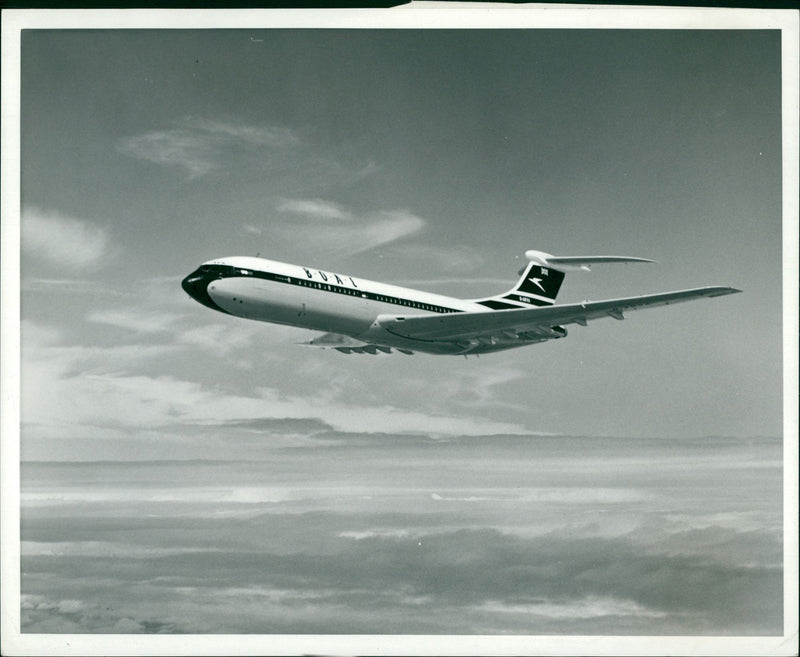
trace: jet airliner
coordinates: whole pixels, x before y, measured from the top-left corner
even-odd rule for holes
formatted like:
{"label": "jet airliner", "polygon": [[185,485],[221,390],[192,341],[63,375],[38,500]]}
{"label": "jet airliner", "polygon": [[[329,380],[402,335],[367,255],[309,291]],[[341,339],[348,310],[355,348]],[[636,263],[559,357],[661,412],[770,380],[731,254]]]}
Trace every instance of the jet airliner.
{"label": "jet airliner", "polygon": [[517,284],[504,294],[478,299],[460,299],[363,279],[316,268],[283,263],[256,257],[229,257],[207,261],[181,281],[183,289],[196,301],[216,311],[243,318],[287,325],[325,332],[307,342],[308,346],[334,349],[343,353],[424,353],[440,355],[477,355],[564,338],[569,324],[587,325],[587,321],[607,317],[624,320],[624,312],[741,292],[731,287],[712,286],[608,300],[563,304],[554,303],[567,271],[589,270],[592,265],[606,263],[649,263],[652,259],[618,256],[558,256],[531,249],[524,254],[528,261]]}

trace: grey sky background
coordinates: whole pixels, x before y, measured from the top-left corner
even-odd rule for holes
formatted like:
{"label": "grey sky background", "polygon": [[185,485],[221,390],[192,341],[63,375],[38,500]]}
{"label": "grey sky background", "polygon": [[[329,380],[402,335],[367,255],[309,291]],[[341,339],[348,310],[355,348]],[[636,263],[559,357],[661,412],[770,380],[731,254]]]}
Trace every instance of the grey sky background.
{"label": "grey sky background", "polygon": [[[341,429],[409,431],[533,432],[633,436],[776,435],[781,421],[780,33],[765,31],[402,31],[382,30],[102,31],[25,31],[22,50],[23,420],[27,424],[22,457],[152,456],[183,448],[193,421],[277,417],[322,419]],[[466,297],[503,291],[513,282],[528,247],[565,255],[607,253],[654,258],[660,265],[607,267],[568,275],[560,299],[571,302],[721,283],[742,288],[740,296],[632,314],[627,322],[600,321],[558,342],[479,359],[355,358],[293,346],[311,334],[212,314],[181,292],[179,278],[205,259],[238,253],[263,256]],[[144,419],[152,429],[169,427],[178,442],[159,440],[154,453],[139,444]]]}
{"label": "grey sky background", "polygon": [[[778,30],[248,30],[26,30],[22,37],[21,156],[22,306],[21,452],[22,628],[28,633],[315,633],[776,635],[782,628],[781,44]],[[478,358],[351,356],[297,346],[312,333],[215,314],[184,295],[179,280],[204,260],[231,255],[254,255],[469,298],[508,290],[531,248],[563,255],[628,255],[656,259],[660,264],[598,267],[591,273],[568,273],[558,301],[608,298],[718,284],[742,288],[743,294],[636,313],[575,328],[565,340]]]}

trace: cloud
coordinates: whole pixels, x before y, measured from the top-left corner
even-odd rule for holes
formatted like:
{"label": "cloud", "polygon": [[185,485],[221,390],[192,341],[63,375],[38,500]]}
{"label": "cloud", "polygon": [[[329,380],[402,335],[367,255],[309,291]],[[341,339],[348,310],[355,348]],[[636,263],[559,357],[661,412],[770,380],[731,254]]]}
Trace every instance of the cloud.
{"label": "cloud", "polygon": [[255,418],[229,421],[222,424],[205,423],[199,426],[208,426],[229,429],[240,429],[255,433],[310,435],[333,430],[333,427],[317,418],[285,418],[269,417],[267,418]]}
{"label": "cloud", "polygon": [[337,204],[317,199],[296,199],[282,202],[277,209],[289,217],[273,230],[287,241],[302,242],[306,251],[318,251],[327,254],[334,252],[350,255],[360,253],[395,242],[418,233],[428,224],[425,220],[406,210],[379,211],[357,216]]}
{"label": "cloud", "polygon": [[[320,198],[294,198],[281,200],[275,208],[283,216],[279,224],[268,229],[273,233],[277,233],[287,240],[302,240],[305,249],[318,249],[327,253],[333,250],[352,255],[380,247],[382,258],[398,260],[426,270],[455,273],[472,271],[484,264],[484,258],[476,249],[459,244],[436,246],[419,241],[405,239],[416,236],[427,227],[429,222],[407,209],[382,210],[358,213],[338,203]],[[513,273],[507,279],[443,279],[439,278],[422,281],[433,285],[456,282],[462,284],[491,282],[503,289],[508,289],[515,279]],[[245,232],[262,234],[263,230],[246,223],[242,228]]]}
{"label": "cloud", "polygon": [[196,134],[180,128],[166,131],[155,131],[125,139],[119,146],[119,150],[125,155],[169,167],[184,168],[190,180],[207,174],[218,166],[214,144],[209,142],[208,135]]}
{"label": "cloud", "polygon": [[[635,441],[612,439],[458,440],[444,441],[365,440],[338,448],[239,452],[239,460],[148,461],[139,463],[22,463],[22,591],[27,597],[22,621],[27,632],[76,623],[81,631],[98,632],[125,618],[141,623],[142,631],[266,632],[390,632],[558,634],[767,634],[781,631],[782,532],[779,464],[768,467],[781,441],[724,441],[710,450],[705,442]],[[269,431],[263,442],[271,441],[284,422],[240,422],[244,430]],[[323,423],[289,421],[284,428],[297,432],[325,430]],[[214,432],[190,432],[194,457]],[[748,513],[745,531],[720,512]],[[745,476],[731,476],[745,460],[752,465]],[[144,443],[134,458],[155,458]],[[228,436],[233,426],[220,423],[213,430]],[[164,430],[157,429],[152,443],[164,441]]]}
{"label": "cloud", "polygon": [[22,416],[24,425],[34,436],[69,439],[76,436],[101,436],[104,431],[133,436],[155,428],[188,436],[199,424],[227,426],[234,430],[263,426],[268,430],[270,421],[307,421],[341,432],[436,436],[524,433],[526,429],[514,423],[438,412],[410,410],[384,403],[374,405],[365,400],[348,401],[337,394],[319,394],[317,388],[300,388],[293,393],[263,386],[247,387],[244,392],[225,390],[175,376],[153,376],[145,374],[147,361],[178,354],[188,346],[204,348],[218,357],[247,346],[259,329],[258,325],[235,327],[215,325],[177,330],[181,317],[176,315],[138,321],[136,312],[112,310],[92,313],[88,319],[130,329],[144,336],[163,336],[160,342],[105,346],[61,344],[59,333],[28,321],[23,322]]}
{"label": "cloud", "polygon": [[201,177],[220,167],[235,154],[251,148],[286,149],[298,143],[298,136],[288,128],[273,126],[258,126],[201,119],[185,119],[173,128],[166,130],[156,130],[126,138],[119,143],[118,150],[127,156],[165,166],[183,169],[190,180]]}
{"label": "cloud", "polygon": [[589,596],[569,603],[549,603],[543,600],[531,603],[517,604],[504,604],[496,602],[485,603],[481,608],[492,614],[501,613],[520,614],[521,618],[540,616],[574,621],[597,617],[615,617],[626,616],[662,618],[668,615],[666,612],[649,609],[629,600],[620,600],[608,597]]}
{"label": "cloud", "polygon": [[359,235],[360,246],[357,242],[353,253],[364,251],[396,241],[421,231],[426,225],[426,221],[409,212],[403,210],[384,212],[377,216],[374,221],[370,222]]}
{"label": "cloud", "polygon": [[[424,397],[418,403],[421,408],[434,408],[443,406],[453,409],[459,409],[470,414],[476,411],[493,411],[509,420],[509,411],[516,412],[518,417],[524,418],[540,404],[534,397],[523,403],[515,401],[518,396],[513,393],[521,386],[525,387],[530,376],[530,372],[512,365],[516,361],[501,358],[492,360],[484,359],[475,362],[472,367],[458,372],[457,376],[443,377],[436,382],[436,395]],[[401,380],[395,381],[394,385],[412,396],[415,391],[427,390],[429,383],[421,373],[411,372]],[[542,433],[538,430],[528,432],[534,434]]]}
{"label": "cloud", "polygon": [[502,387],[507,387],[517,382],[525,382],[529,376],[529,372],[519,369],[493,363],[492,366],[482,368],[478,371],[471,371],[456,379],[452,379],[445,384],[445,389],[449,389],[449,397],[459,404],[470,406],[498,406],[522,410],[530,407],[519,403],[513,404],[504,400],[502,392],[498,392],[495,388]]}
{"label": "cloud", "polygon": [[397,257],[416,262],[425,261],[427,270],[449,272],[466,272],[473,271],[481,266],[486,259],[476,248],[456,243],[442,246],[414,243],[393,246],[385,256],[390,257]]}
{"label": "cloud", "polygon": [[87,221],[62,214],[58,211],[43,209],[34,206],[23,208],[21,227],[22,248],[25,253],[39,260],[75,271],[93,269],[102,264],[111,249],[106,230]]}
{"label": "cloud", "polygon": [[[117,521],[105,515],[78,520],[78,535],[114,541],[123,551],[88,555],[72,548],[61,554],[22,554],[26,594],[22,626],[29,632],[52,616],[69,617],[91,633],[124,617],[142,623],[156,620],[172,625],[172,631],[311,632],[481,633],[483,628],[517,634],[742,634],[774,632],[780,628],[780,569],[759,564],[745,566],[709,553],[699,558],[640,548],[628,539],[591,539],[553,535],[523,538],[493,529],[405,530],[400,527],[353,529],[348,515],[324,513],[300,515],[276,513],[244,518],[130,518]],[[55,537],[72,525],[68,516],[60,523],[47,516],[29,522],[24,532]],[[137,554],[131,544],[156,547],[154,536],[163,548]],[[100,620],[100,609],[115,610]]]}
{"label": "cloud", "polygon": [[245,234],[252,235],[258,235],[262,234],[262,229],[247,223],[242,225],[242,230]]}
{"label": "cloud", "polygon": [[291,199],[281,202],[277,207],[277,211],[291,213],[314,219],[326,220],[330,219],[339,220],[348,220],[352,218],[352,213],[344,209],[338,204],[320,199]]}
{"label": "cloud", "polygon": [[111,288],[96,281],[85,279],[63,278],[55,279],[55,278],[27,277],[21,284],[22,292],[45,291],[50,292],[54,291],[60,294],[72,294],[88,296],[95,298],[99,296],[110,297],[129,297],[129,293]]}
{"label": "cloud", "polygon": [[[132,340],[131,334],[138,334],[137,339],[144,341],[146,336],[150,346],[155,340],[165,347],[202,349],[220,355],[226,355],[231,352],[249,347],[253,337],[259,334],[264,328],[254,322],[238,322],[223,324],[214,321],[218,316],[212,313],[205,313],[179,289],[180,275],[145,278],[137,280],[134,286],[138,293],[131,295],[125,305],[110,306],[107,302],[102,309],[91,310],[84,319],[91,323],[122,329],[113,336],[117,338],[117,343]],[[184,306],[188,312],[175,312],[175,309]],[[206,323],[198,323],[198,316]],[[93,288],[85,291],[93,293]]]}
{"label": "cloud", "polygon": [[43,400],[46,406],[27,418],[41,422],[48,421],[55,427],[68,424],[122,427],[134,432],[146,427],[167,427],[191,423],[232,424],[239,427],[243,421],[262,421],[274,419],[318,420],[340,431],[361,433],[384,432],[432,435],[477,435],[491,433],[520,433],[525,430],[518,425],[475,418],[462,418],[405,410],[389,406],[371,407],[313,400],[303,396],[284,397],[268,387],[256,389],[249,395],[239,395],[209,389],[197,383],[170,377],[155,377],[109,373],[97,373],[63,378],[56,386],[62,389],[55,405]]}
{"label": "cloud", "polygon": [[193,348],[199,348],[219,356],[225,356],[238,350],[247,350],[256,336],[263,332],[263,328],[254,323],[238,323],[232,326],[228,324],[214,323],[198,325],[194,324],[182,329],[174,334],[174,340],[176,344]]}
{"label": "cloud", "polygon": [[109,309],[92,311],[87,317],[87,321],[104,324],[140,333],[159,333],[172,330],[176,323],[186,316],[178,314],[165,312],[153,313],[144,313],[125,308],[126,309]]}
{"label": "cloud", "polygon": [[[330,425],[339,431],[352,432],[364,439],[375,433],[393,432],[399,437],[416,434],[429,435],[479,434],[500,431],[511,433],[524,431],[521,427],[508,423],[497,423],[486,420],[431,415],[389,407],[372,408],[355,405],[315,404],[303,397],[280,399],[270,390],[261,390],[248,397],[208,390],[196,384],[168,377],[126,376],[114,374],[93,374],[66,378],[47,387],[40,386],[41,393],[24,406],[23,419],[38,434],[48,435],[54,439],[107,434],[122,432],[132,436],[142,436],[144,431],[161,429],[191,435],[198,425],[214,426],[218,431],[256,431],[263,426],[262,435],[273,436],[270,423],[282,420],[305,421]],[[113,454],[114,444],[109,444],[109,454]]]}
{"label": "cloud", "polygon": [[202,119],[192,119],[185,122],[186,127],[210,135],[222,137],[243,144],[278,147],[296,144],[299,140],[295,132],[288,128],[276,126],[255,126],[244,124],[238,124]]}

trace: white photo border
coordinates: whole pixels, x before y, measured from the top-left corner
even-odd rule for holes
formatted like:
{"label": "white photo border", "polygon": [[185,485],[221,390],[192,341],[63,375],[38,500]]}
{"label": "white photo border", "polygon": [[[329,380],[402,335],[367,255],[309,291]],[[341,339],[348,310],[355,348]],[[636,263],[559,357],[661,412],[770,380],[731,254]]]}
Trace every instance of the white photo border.
{"label": "white photo border", "polygon": [[[525,5],[420,2],[387,9],[216,9],[4,10],[2,16],[2,267],[2,339],[0,392],[2,417],[0,463],[2,467],[2,653],[12,655],[285,655],[289,654],[456,655],[604,655],[797,655],[798,645],[798,279],[798,186],[799,66],[798,29],[800,14],[793,10],[705,8],[627,7],[589,5]],[[773,637],[645,636],[467,636],[295,635],[50,635],[20,633],[20,443],[20,95],[21,31],[25,29],[224,29],[247,28],[450,29],[700,29],[781,30],[782,51],[783,235],[783,303],[784,369],[783,373],[784,541],[784,635]]]}

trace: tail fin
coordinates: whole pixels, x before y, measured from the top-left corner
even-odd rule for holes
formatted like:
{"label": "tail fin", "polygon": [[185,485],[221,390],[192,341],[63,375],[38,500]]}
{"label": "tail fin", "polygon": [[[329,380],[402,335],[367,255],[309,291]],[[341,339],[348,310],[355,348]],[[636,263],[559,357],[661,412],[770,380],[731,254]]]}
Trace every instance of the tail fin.
{"label": "tail fin", "polygon": [[521,277],[514,288],[503,294],[485,299],[477,300],[478,303],[494,310],[516,309],[533,305],[541,306],[553,305],[562,283],[565,275],[562,271],[533,262],[529,262],[523,271]]}
{"label": "tail fin", "polygon": [[514,288],[504,295],[506,299],[522,303],[538,305],[553,305],[565,277],[564,272],[532,262],[526,267],[520,279]]}
{"label": "tail fin", "polygon": [[605,263],[654,262],[648,259],[631,257],[613,256],[556,256],[538,251],[530,250],[525,253],[526,258],[530,261],[523,271],[520,279],[514,288],[503,294],[485,299],[477,300],[478,303],[495,310],[515,309],[532,305],[544,306],[553,305],[565,277],[565,271],[589,271],[592,264]]}

